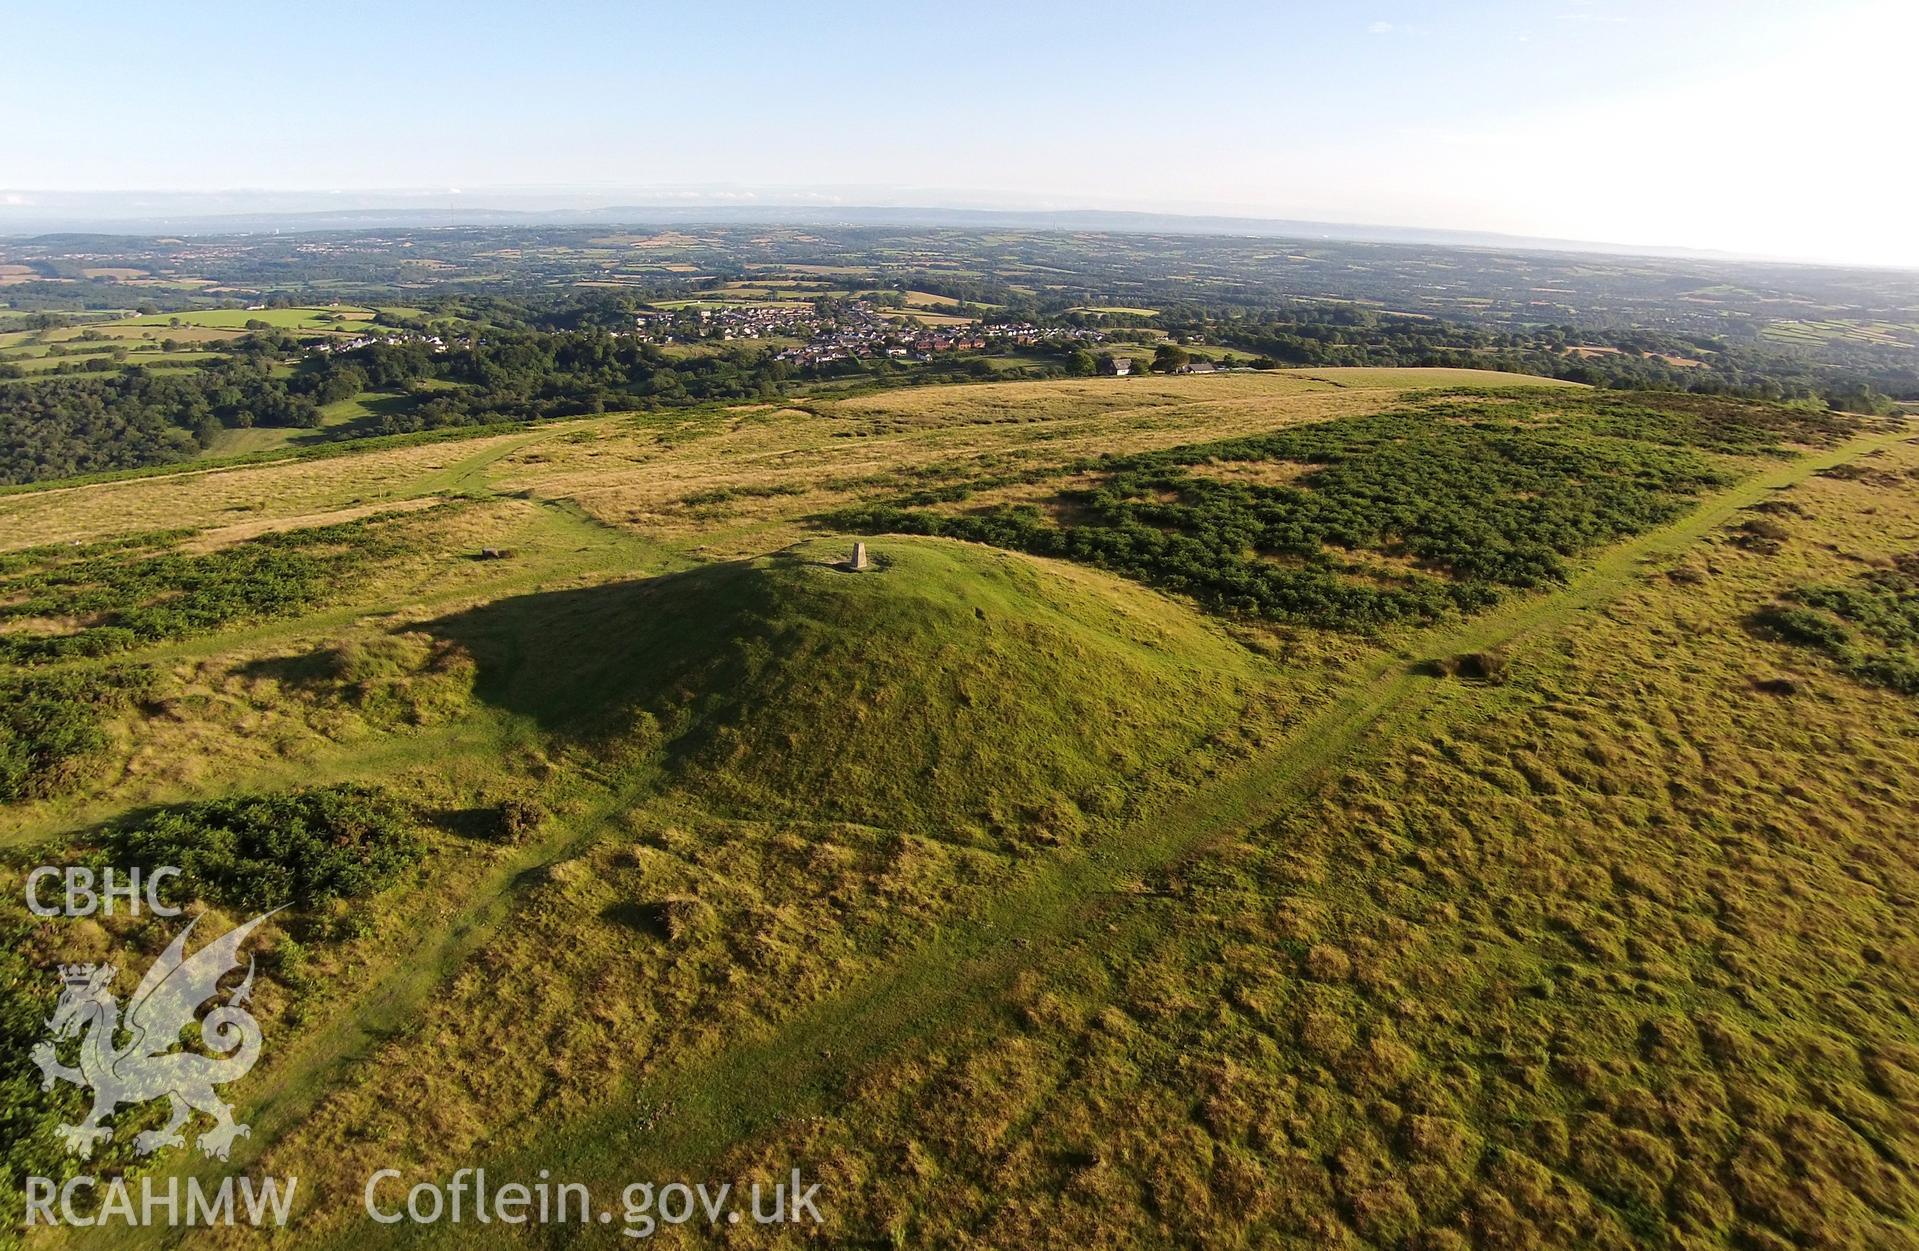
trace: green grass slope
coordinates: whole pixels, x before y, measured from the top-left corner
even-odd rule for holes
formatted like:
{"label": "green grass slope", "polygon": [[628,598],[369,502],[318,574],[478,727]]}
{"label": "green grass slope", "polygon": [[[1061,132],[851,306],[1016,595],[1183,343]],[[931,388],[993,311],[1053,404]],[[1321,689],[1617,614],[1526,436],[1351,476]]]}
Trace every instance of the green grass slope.
{"label": "green grass slope", "polygon": [[873,543],[876,569],[856,574],[838,568],[847,545],[817,540],[758,560],[717,564],[648,581],[500,600],[435,625],[480,658],[479,695],[628,759],[659,759],[693,793],[716,808],[754,816],[799,815],[896,828],[937,828],[990,838],[1016,826],[1066,837],[1087,814],[1114,811],[1125,804],[1127,780],[1185,753],[1236,718],[1259,679],[1259,661],[1192,610],[1101,573],[942,539],[891,538]]}

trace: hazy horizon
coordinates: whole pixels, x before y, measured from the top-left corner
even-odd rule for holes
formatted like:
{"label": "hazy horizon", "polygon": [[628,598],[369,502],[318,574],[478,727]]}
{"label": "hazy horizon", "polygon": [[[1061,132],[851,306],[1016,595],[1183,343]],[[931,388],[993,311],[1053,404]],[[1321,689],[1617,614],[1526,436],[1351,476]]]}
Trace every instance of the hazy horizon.
{"label": "hazy horizon", "polygon": [[1525,235],[1434,226],[1418,222],[1324,221],[1247,214],[1231,210],[1176,212],[1133,206],[996,200],[962,192],[932,198],[911,193],[834,197],[813,189],[757,189],[751,195],[637,188],[593,195],[552,188],[374,189],[357,191],[228,189],[200,192],[106,191],[81,193],[0,190],[0,239],[62,234],[215,236],[338,230],[481,227],[744,226],[894,225],[966,228],[977,215],[980,228],[1219,234],[1292,238],[1658,257],[1687,257],[1711,261],[1917,271],[1915,263],[1857,261],[1826,255],[1784,255],[1669,244]]}
{"label": "hazy horizon", "polygon": [[60,196],[332,195],[345,206],[413,195],[426,207],[482,210],[493,196],[575,197],[574,208],[619,204],[637,188],[686,202],[1166,213],[1459,232],[1841,264],[1919,267],[1906,206],[1919,176],[1896,158],[1905,138],[1901,63],[1919,40],[1919,12],[1891,0],[1846,0],[1814,10],[1787,3],[1485,0],[1443,7],[1406,1],[1365,6],[1214,4],[1169,23],[1161,10],[1121,2],[1094,21],[993,3],[953,14],[860,4],[661,13],[558,2],[535,25],[502,4],[266,12],[227,5],[124,15],[120,39],[89,42],[80,14],[34,5],[10,14],[14,70],[0,86],[0,106],[44,124],[11,128],[0,142],[0,230]]}
{"label": "hazy horizon", "polygon": [[783,214],[940,213],[1043,217],[1100,216],[1281,225],[1507,239],[1517,242],[1736,254],[1676,245],[1623,243],[1617,240],[1561,238],[1439,226],[1423,222],[1289,218],[1232,205],[1170,209],[1130,202],[1081,202],[1066,198],[986,194],[962,189],[774,187],[647,188],[479,187],[458,188],[397,187],[356,189],[235,187],[185,191],[134,188],[80,192],[27,188],[0,188],[0,232],[11,216],[36,214],[77,224],[177,217],[212,226],[228,216],[310,218],[334,214],[413,213],[471,217],[477,224],[486,214],[521,215],[540,221],[630,211],[659,212],[665,221],[711,211],[719,222],[763,209],[774,222]]}

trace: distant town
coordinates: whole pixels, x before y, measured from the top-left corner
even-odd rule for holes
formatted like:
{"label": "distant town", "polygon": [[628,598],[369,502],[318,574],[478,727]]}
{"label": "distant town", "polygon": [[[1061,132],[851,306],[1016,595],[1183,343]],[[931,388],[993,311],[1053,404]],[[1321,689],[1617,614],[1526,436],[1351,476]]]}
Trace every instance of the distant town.
{"label": "distant town", "polygon": [[635,316],[635,332],[643,341],[663,346],[708,341],[799,341],[778,350],[775,358],[802,367],[881,357],[930,361],[938,354],[965,351],[1004,351],[1028,348],[1104,344],[1108,335],[1097,329],[1043,326],[1029,322],[984,323],[975,321],[928,326],[911,317],[887,317],[863,299],[820,301],[808,306],[747,304],[641,312]]}

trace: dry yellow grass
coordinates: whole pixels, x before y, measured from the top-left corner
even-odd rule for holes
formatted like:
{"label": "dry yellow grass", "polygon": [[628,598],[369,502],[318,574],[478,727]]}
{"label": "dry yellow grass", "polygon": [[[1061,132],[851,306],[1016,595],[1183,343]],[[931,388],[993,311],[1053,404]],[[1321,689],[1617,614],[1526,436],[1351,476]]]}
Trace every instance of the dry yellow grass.
{"label": "dry yellow grass", "polygon": [[[614,433],[590,442],[544,441],[535,464],[502,463],[495,486],[575,501],[592,516],[665,544],[698,543],[705,555],[747,555],[784,545],[806,533],[805,517],[901,487],[903,478],[935,465],[962,472],[1058,466],[1121,447],[1140,451],[1372,411],[1391,403],[1397,392],[1337,389],[1293,378],[1188,378],[995,384],[892,392],[821,405],[817,415],[786,410],[740,410],[730,421],[646,448]],[[722,491],[739,492],[722,504],[688,507],[686,501]]]}
{"label": "dry yellow grass", "polygon": [[229,525],[206,528],[179,546],[181,550],[190,553],[201,553],[275,532],[341,523],[376,515],[413,511],[434,506],[439,502],[438,497],[424,496],[400,501],[376,503],[290,516],[265,517]]}
{"label": "dry yellow grass", "polygon": [[1219,403],[1248,398],[1267,400],[1332,389],[1328,383],[1316,382],[1288,373],[1253,374],[1221,376],[1183,376],[998,383],[950,387],[930,387],[868,395],[837,402],[830,410],[843,416],[864,415],[889,421],[944,425],[1039,419],[1053,420],[1143,408]]}
{"label": "dry yellow grass", "polygon": [[514,433],[452,443],[423,445],[319,460],[293,460],[224,469],[188,470],[166,475],[25,492],[0,498],[0,548],[10,549],[59,542],[84,541],[139,531],[238,524],[242,518],[270,519],[401,499],[448,489],[459,464],[508,450],[530,436]]}
{"label": "dry yellow grass", "polygon": [[1538,376],[1509,374],[1491,370],[1456,368],[1413,369],[1357,367],[1287,370],[1294,376],[1317,380],[1341,387],[1399,389],[1463,386],[1532,386],[1550,388],[1566,388],[1581,385]]}
{"label": "dry yellow grass", "polygon": [[[1439,386],[1513,383],[1513,376],[1453,370],[1330,370],[1202,377],[1156,377],[997,383],[888,391],[796,409],[751,404],[712,415],[640,418],[612,415],[453,442],[395,448],[319,460],[288,461],[0,495],[0,550],[181,527],[257,533],[318,514],[485,489],[575,502],[594,518],[664,543],[700,541],[716,552],[747,554],[782,545],[803,532],[803,518],[876,489],[861,483],[936,464],[1053,466],[1121,447],[1139,451],[1376,411],[1409,391]],[[742,492],[723,506],[688,508],[686,499],[723,490]]]}
{"label": "dry yellow grass", "polygon": [[1197,466],[1192,471],[1195,476],[1224,482],[1258,486],[1276,486],[1291,485],[1316,467],[1305,463],[1275,461],[1271,462],[1231,462]]}
{"label": "dry yellow grass", "polygon": [[[1864,952],[1813,907],[1827,893],[1870,900],[1898,854],[1875,837],[1898,827],[1899,779],[1917,769],[1909,708],[1896,696],[1832,678],[1817,659],[1758,644],[1740,626],[1751,604],[1919,545],[1919,499],[1879,481],[1812,478],[1781,497],[1804,509],[1786,546],[1766,557],[1733,545],[1731,523],[1679,559],[1706,572],[1705,584],[1673,580],[1662,556],[1602,611],[1572,615],[1523,642],[1510,688],[1444,686],[1275,827],[1119,893],[1053,951],[1012,956],[1002,1008],[901,1046],[833,1086],[834,1098],[698,1162],[702,1177],[743,1179],[803,1159],[835,1195],[829,1239],[877,1238],[902,1213],[917,1221],[902,1241],[985,1245],[1140,1245],[1180,1241],[1180,1234],[1304,1212],[1327,1239],[1396,1246],[1395,1227],[1483,1215],[1513,1190],[1523,1219],[1558,1230],[1558,1242],[1626,1246],[1592,1195],[1638,1160],[1610,1148],[1553,1153],[1551,1134],[1521,1133],[1583,1106],[1576,1128],[1595,1143],[1644,1148],[1702,1099],[1717,1111],[1730,1090],[1658,1052],[1677,993],[1733,1015],[1750,909],[1795,941],[1776,993],[1743,1006],[1763,1021],[1781,1021],[1804,985],[1871,1003],[1859,986],[1896,970],[1908,950],[1879,936]],[[793,1005],[762,998],[767,976],[810,999],[876,966],[857,936],[889,915],[937,914],[926,884],[964,875],[988,893],[1008,867],[947,843],[875,840],[872,831],[828,822],[739,820],[704,811],[684,797],[631,806],[592,850],[549,866],[503,926],[451,980],[415,1030],[390,1042],[262,1161],[298,1173],[326,1197],[313,1218],[323,1230],[351,1211],[352,1185],[403,1150],[402,1167],[442,1174],[457,1161],[510,1159],[515,1148],[620,1092],[619,1076],[683,1064],[696,1082],[708,1058],[743,1032],[757,1033]],[[1759,1031],[1783,1071],[1809,1074],[1806,1106],[1868,1106],[1844,1052]],[[693,898],[740,922],[714,974],[712,936],[652,935],[637,902]],[[1459,1055],[1491,1050],[1498,1075],[1612,1029],[1645,1039],[1616,1049],[1617,1073],[1564,1053],[1524,1081],[1464,1080]],[[1554,1179],[1517,1191],[1504,1176],[1435,1175],[1484,1138]],[[1818,1162],[1817,1183],[1837,1222],[1853,1200],[1828,1176],[1833,1139],[1778,1134],[1788,1151]],[[1801,832],[1773,849],[1746,838],[1729,853],[1698,813]],[[1807,685],[1799,697],[1757,692],[1751,681],[1786,668]],[[1888,471],[1919,465],[1919,445],[1867,461]],[[1722,886],[1747,890],[1735,914],[1714,918]],[[1047,562],[1048,571],[1099,585],[1106,574]],[[1875,906],[1869,920],[1896,938],[1897,913]],[[1779,1216],[1756,1186],[1742,1213]],[[1445,786],[1458,806],[1436,815],[1432,796]]]}

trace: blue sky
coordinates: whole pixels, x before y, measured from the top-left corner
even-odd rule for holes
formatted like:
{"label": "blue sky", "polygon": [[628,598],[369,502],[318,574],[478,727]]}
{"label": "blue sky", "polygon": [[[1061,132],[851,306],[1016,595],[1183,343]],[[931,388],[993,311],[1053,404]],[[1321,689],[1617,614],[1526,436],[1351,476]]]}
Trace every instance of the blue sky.
{"label": "blue sky", "polygon": [[1470,229],[1919,265],[1906,223],[1915,186],[1905,77],[1919,48],[1919,5],[1909,0],[1484,0],[1473,2],[1138,4],[866,3],[650,5],[602,3],[333,3],[324,4],[10,5],[0,95],[0,192],[16,205],[36,190],[304,190],[564,188],[591,199],[694,194],[751,198],[1205,211]]}

